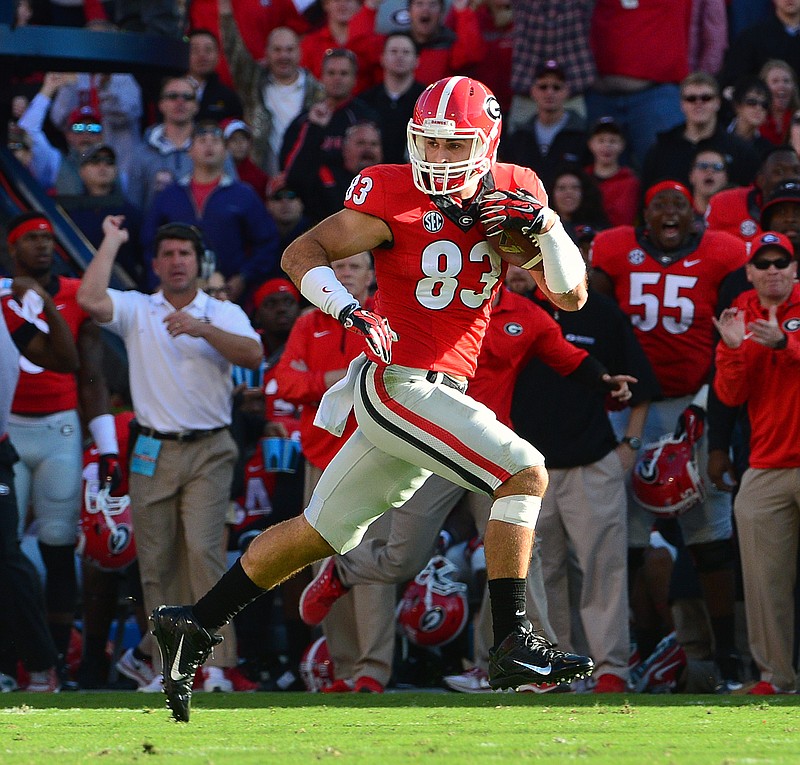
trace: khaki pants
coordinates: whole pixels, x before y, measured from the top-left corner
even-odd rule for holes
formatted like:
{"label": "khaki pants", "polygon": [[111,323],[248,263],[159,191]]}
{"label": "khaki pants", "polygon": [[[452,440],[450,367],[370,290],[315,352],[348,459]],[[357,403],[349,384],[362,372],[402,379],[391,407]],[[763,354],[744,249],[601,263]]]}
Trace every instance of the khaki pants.
{"label": "khaki pants", "polygon": [[[226,570],[226,560],[224,548],[225,524],[232,474],[237,450],[229,431],[224,431],[190,442],[162,441],[154,475],[149,477],[131,473],[129,481],[133,521],[146,613],[163,603],[193,603],[213,586]],[[225,639],[206,664],[230,668],[237,663],[236,642],[232,624],[219,630]],[[160,652],[152,650],[155,669],[159,672]]]}

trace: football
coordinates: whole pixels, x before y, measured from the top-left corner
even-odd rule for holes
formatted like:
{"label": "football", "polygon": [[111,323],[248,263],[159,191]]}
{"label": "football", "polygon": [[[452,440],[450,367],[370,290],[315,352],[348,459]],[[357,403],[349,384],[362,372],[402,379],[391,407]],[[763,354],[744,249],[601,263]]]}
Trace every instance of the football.
{"label": "football", "polygon": [[[503,260],[513,265],[521,267],[536,257],[541,257],[540,249],[533,241],[517,230],[510,229],[501,231],[499,235],[488,239],[492,247]],[[541,260],[532,268],[541,269]]]}

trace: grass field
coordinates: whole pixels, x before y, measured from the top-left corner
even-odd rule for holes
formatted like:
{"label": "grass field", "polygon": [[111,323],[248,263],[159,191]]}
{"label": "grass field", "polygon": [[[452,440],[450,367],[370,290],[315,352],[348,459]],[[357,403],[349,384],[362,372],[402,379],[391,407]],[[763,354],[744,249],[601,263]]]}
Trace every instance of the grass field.
{"label": "grass field", "polygon": [[574,762],[649,765],[800,763],[800,701],[799,697],[583,695],[388,693],[384,695],[242,694],[195,694],[191,724],[174,724],[159,695],[96,692],[52,695],[13,693],[0,695],[0,764],[5,765],[50,765],[140,763],[194,764],[307,763],[322,761],[384,765],[403,762],[464,763]]}

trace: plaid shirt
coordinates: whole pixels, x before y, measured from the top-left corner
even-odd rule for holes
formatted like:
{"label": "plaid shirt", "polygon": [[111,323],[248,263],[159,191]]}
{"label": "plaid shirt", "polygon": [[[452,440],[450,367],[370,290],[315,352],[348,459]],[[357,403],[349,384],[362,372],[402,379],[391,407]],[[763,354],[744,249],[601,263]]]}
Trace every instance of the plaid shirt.
{"label": "plaid shirt", "polygon": [[596,70],[589,43],[590,21],[595,0],[518,0],[514,5],[514,46],[512,64],[511,85],[515,93],[527,96],[533,83],[535,67],[540,63],[549,60],[556,60],[566,73],[571,94],[580,94],[592,84],[596,76]]}

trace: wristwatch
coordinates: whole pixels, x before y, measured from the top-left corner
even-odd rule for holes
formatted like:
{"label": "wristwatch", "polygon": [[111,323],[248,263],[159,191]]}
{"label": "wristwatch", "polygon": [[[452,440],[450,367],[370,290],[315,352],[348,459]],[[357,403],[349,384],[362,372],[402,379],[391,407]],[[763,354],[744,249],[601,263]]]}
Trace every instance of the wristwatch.
{"label": "wristwatch", "polygon": [[634,451],[638,451],[642,446],[642,442],[641,438],[634,436],[626,437],[621,438],[621,443],[625,444]]}

